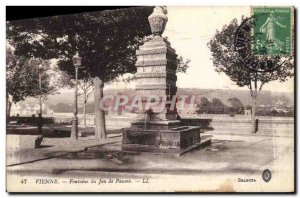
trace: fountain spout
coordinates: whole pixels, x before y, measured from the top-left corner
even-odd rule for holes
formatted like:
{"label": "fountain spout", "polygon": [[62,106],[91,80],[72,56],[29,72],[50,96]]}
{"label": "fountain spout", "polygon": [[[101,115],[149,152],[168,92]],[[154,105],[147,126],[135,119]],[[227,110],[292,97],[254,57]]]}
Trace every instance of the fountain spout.
{"label": "fountain spout", "polygon": [[144,128],[146,131],[147,127],[147,122],[148,124],[151,120],[151,118],[153,114],[153,110],[151,109],[145,111],[145,115],[144,118],[145,116],[144,123]]}

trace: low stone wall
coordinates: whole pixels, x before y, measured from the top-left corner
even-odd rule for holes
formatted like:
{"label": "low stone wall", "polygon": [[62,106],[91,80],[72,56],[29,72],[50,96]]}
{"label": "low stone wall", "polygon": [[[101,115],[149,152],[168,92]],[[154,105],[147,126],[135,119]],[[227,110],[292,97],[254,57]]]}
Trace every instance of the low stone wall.
{"label": "low stone wall", "polygon": [[185,126],[200,126],[200,127],[205,129],[206,128],[211,128],[211,125],[212,119],[206,118],[181,118],[180,120],[182,125]]}
{"label": "low stone wall", "polygon": [[[23,124],[36,125],[38,123],[38,119],[40,118],[37,117],[10,117],[10,121],[16,121],[18,125],[19,124]],[[43,123],[46,124],[53,124],[54,122],[54,118],[52,117],[43,117]]]}

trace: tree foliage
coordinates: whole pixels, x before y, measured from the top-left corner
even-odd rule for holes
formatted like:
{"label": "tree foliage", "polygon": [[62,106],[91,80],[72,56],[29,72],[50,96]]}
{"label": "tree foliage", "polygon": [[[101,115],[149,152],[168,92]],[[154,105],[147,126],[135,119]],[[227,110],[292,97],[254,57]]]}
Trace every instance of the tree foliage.
{"label": "tree foliage", "polygon": [[[208,44],[212,55],[213,65],[216,71],[220,73],[225,73],[233,81],[240,87],[247,86],[251,91],[251,95],[254,95],[255,89],[259,91],[267,83],[271,81],[280,80],[278,81],[283,82],[290,78],[294,76],[294,60],[293,56],[289,57],[274,56],[270,58],[266,56],[261,57],[259,56],[255,56],[251,54],[251,43],[249,43],[248,48],[245,49],[243,53],[246,53],[246,56],[242,55],[235,50],[234,41],[235,43],[235,36],[239,26],[238,20],[234,18],[228,25],[224,25],[221,31],[217,31],[213,38],[212,38]],[[246,64],[256,64],[254,65],[267,64],[271,67],[278,68],[271,72],[256,72],[248,68]],[[245,37],[250,37],[252,32],[248,32],[250,33]],[[246,19],[242,17],[242,22]],[[243,58],[247,56],[247,59]]]}
{"label": "tree foliage", "polygon": [[206,97],[202,97],[200,100],[200,104],[198,105],[199,109],[198,108],[198,113],[207,113],[205,114],[210,113],[211,103]]}
{"label": "tree foliage", "polygon": [[200,105],[199,103],[197,113],[201,114],[205,113],[206,114],[225,114],[227,112],[227,108],[228,108],[221,100],[217,98],[213,98],[211,101],[211,103],[206,97],[202,97],[200,100]]}
{"label": "tree foliage", "polygon": [[181,73],[185,73],[189,67],[189,63],[191,62],[190,59],[183,60],[185,59],[181,56],[179,56],[176,60],[177,68],[176,72]]}
{"label": "tree foliage", "polygon": [[229,109],[230,111],[238,114],[242,114],[244,110],[244,106],[241,101],[237,98],[231,98],[227,100],[229,101],[231,105]]}
{"label": "tree foliage", "polygon": [[225,113],[227,109],[226,104],[225,106],[221,100],[217,98],[213,98],[211,104],[212,113],[217,114],[223,114]]}
{"label": "tree foliage", "polygon": [[[252,133],[256,133],[257,129],[255,120],[256,112],[256,101],[259,93],[265,84],[271,81],[276,81],[283,82],[294,76],[294,56],[285,57],[287,56],[257,56],[252,53],[251,46],[251,26],[254,22],[251,22],[246,31],[242,34],[245,44],[243,48],[237,49],[235,45],[235,40],[237,35],[237,32],[241,24],[238,23],[237,19],[233,19],[228,25],[224,25],[221,31],[217,31],[213,38],[209,41],[208,46],[211,50],[213,65],[218,73],[224,73],[234,82],[240,87],[247,86],[250,91],[250,95],[252,99]],[[258,69],[269,69],[269,72],[258,72]],[[242,17],[241,21],[245,21],[246,19]]]}
{"label": "tree foliage", "polygon": [[[70,15],[66,15],[13,21],[7,21],[7,34],[8,42],[15,47],[17,55],[23,55],[29,57],[38,57],[46,60],[54,58],[58,60],[59,69],[65,71],[74,78],[75,73],[72,58],[78,50],[80,56],[83,57],[82,62],[83,69],[78,70],[87,72],[79,72],[79,78],[83,78],[86,73],[92,77],[98,76],[106,83],[125,73],[134,73],[136,70],[135,64],[136,58],[135,54],[137,48],[143,41],[143,37],[151,34],[148,16],[153,12],[153,7],[135,7],[125,9],[109,10]],[[177,63],[179,72],[185,72],[188,66],[189,60],[184,61],[182,57],[178,57]]]}
{"label": "tree foliage", "polygon": [[[72,62],[72,58],[78,50],[80,56],[83,57],[82,64],[87,72],[91,77],[98,76],[105,82],[109,81],[124,73],[131,73],[135,71],[135,51],[138,45],[142,42],[142,38],[147,35],[151,34],[147,18],[151,14],[153,7],[139,7],[135,8],[102,11],[70,15],[31,19],[31,20],[13,21],[7,22],[8,28],[7,37],[15,46],[16,50],[16,54],[22,54],[31,57],[39,57],[45,59],[57,58],[60,69],[67,72],[74,77],[74,67]],[[82,77],[83,72],[79,72],[79,78]]]}
{"label": "tree foliage", "polygon": [[[46,72],[50,65],[46,62],[42,62],[39,60],[32,59],[28,59],[24,57],[18,57],[14,54],[13,49],[8,47],[6,50],[7,55],[6,58],[6,85],[7,97],[10,97],[11,101],[15,103],[25,99],[27,97],[36,97],[42,95],[48,94],[54,91],[56,89],[53,85],[50,80],[51,76],[50,74]],[[39,75],[41,75],[41,90],[39,87]],[[42,64],[41,69],[38,65]]]}

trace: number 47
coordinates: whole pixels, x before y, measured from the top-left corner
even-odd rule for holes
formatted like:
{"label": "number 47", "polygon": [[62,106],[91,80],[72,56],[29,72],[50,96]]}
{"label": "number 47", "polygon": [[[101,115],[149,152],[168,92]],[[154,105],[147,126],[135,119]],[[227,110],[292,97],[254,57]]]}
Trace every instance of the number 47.
{"label": "number 47", "polygon": [[28,179],[22,179],[21,182],[22,184],[26,184],[27,180]]}

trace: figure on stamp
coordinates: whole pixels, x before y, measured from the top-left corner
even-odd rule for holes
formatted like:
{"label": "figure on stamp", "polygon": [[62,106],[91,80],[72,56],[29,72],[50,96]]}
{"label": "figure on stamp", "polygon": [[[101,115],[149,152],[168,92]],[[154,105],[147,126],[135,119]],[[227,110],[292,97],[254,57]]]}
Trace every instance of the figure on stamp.
{"label": "figure on stamp", "polygon": [[260,32],[265,33],[266,35],[267,45],[266,47],[271,51],[275,50],[279,50],[282,51],[283,44],[284,43],[277,38],[276,39],[275,29],[275,25],[277,25],[282,28],[286,28],[287,26],[279,22],[279,18],[275,16],[273,11],[271,11],[269,16],[266,21],[260,28]]}

